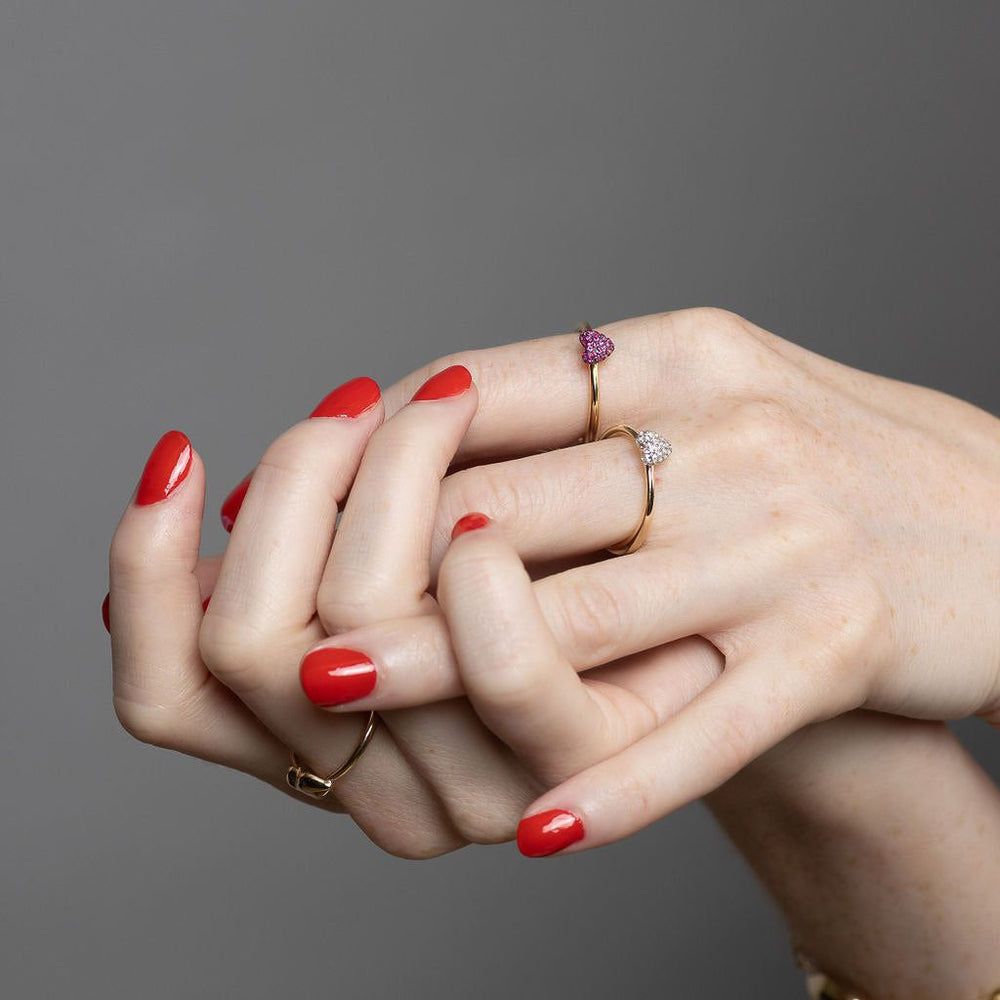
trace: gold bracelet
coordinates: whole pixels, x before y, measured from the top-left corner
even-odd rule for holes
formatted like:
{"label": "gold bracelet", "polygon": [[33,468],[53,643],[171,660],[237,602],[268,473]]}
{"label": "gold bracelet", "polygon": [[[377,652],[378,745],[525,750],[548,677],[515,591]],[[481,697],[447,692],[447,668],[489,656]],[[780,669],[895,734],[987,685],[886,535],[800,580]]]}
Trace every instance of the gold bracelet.
{"label": "gold bracelet", "polygon": [[[805,971],[808,995],[813,1000],[867,1000],[865,995],[852,988],[841,985],[819,970],[811,960],[801,951],[797,948],[792,949],[797,966]],[[1000,1000],[1000,987],[988,994],[981,996],[976,1000]]]}

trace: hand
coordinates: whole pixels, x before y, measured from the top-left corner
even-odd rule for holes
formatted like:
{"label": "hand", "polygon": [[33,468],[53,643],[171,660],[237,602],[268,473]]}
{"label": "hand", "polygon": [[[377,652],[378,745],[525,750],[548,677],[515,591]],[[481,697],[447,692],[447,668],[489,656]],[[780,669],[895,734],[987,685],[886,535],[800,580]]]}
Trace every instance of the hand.
{"label": "hand", "polygon": [[[861,706],[929,720],[1000,712],[1000,420],[940,392],[857,371],[807,351],[729,314],[696,310],[605,326],[619,347],[602,369],[603,427],[620,421],[660,431],[672,440],[675,454],[657,470],[657,503],[647,544],[630,556],[593,562],[592,553],[628,535],[641,499],[641,470],[631,441],[615,438],[572,449],[586,418],[585,374],[571,334],[460,356],[482,388],[481,406],[456,457],[464,462],[561,449],[457,471],[443,485],[432,565],[440,569],[436,590],[448,622],[429,614],[404,633],[391,623],[361,628],[319,645],[363,650],[374,664],[378,684],[350,708],[391,708],[467,693],[486,722],[547,782],[564,782],[532,804],[531,816],[557,811],[575,819],[576,850],[616,840],[717,787],[753,759],[800,727]],[[574,675],[605,663],[640,671],[647,703],[651,664],[673,703],[682,702],[671,675],[673,642],[700,634],[718,651],[718,679],[690,685],[691,702],[678,712],[649,712],[645,726],[622,726],[600,688]],[[469,510],[487,512],[496,525],[461,536],[445,555],[448,526]],[[584,562],[533,583],[522,564],[569,559]],[[424,375],[420,372],[386,394],[390,403]],[[545,822],[531,819],[526,834]]]}
{"label": "hand", "polygon": [[[290,747],[318,774],[333,771],[357,743],[366,715],[336,718],[317,710],[301,695],[297,669],[306,649],[350,619],[428,614],[436,605],[425,593],[430,535],[440,479],[476,408],[476,391],[464,369],[452,369],[425,389],[424,397],[386,420],[376,384],[358,379],[328,396],[313,415],[287,431],[267,449],[255,471],[224,556],[198,561],[205,484],[203,463],[184,434],[170,431],[156,446],[112,541],[109,621],[112,627],[115,708],[124,727],[139,739],[243,770],[294,796],[284,782]],[[333,809],[346,808],[374,841],[393,853],[408,857],[429,857],[471,842],[508,840],[524,807],[542,789],[476,718],[464,699],[419,709],[387,713],[358,764],[324,800],[300,799]],[[337,509],[351,491],[330,553]],[[434,388],[454,393],[433,400]]]}

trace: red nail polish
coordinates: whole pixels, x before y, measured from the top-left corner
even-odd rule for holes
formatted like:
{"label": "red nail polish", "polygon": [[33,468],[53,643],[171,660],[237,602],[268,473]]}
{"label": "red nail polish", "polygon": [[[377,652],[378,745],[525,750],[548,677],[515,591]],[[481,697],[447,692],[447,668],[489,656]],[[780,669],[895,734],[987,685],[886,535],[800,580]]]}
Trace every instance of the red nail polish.
{"label": "red nail polish", "polygon": [[138,486],[135,503],[139,505],[147,505],[166,499],[180,483],[185,479],[191,468],[193,451],[190,441],[181,431],[171,430],[164,434],[154,447],[147,460]]}
{"label": "red nail polish", "polygon": [[105,597],[102,603],[102,617],[104,626],[110,635],[111,631],[110,626],[110,616],[109,612],[110,600],[109,592]]}
{"label": "red nail polish", "polygon": [[517,845],[520,852],[527,857],[540,857],[550,855],[563,849],[584,837],[584,829],[582,820],[574,814],[563,810],[553,809],[523,819],[518,826],[517,835]]}
{"label": "red nail polish", "polygon": [[491,521],[487,515],[477,512],[473,512],[463,516],[454,524],[451,535],[451,539],[453,540],[460,535],[469,531],[483,528],[489,525]]}
{"label": "red nail polish", "polygon": [[411,401],[434,400],[458,395],[468,390],[472,382],[472,375],[464,365],[453,365],[429,378],[414,394]]}
{"label": "red nail polish", "polygon": [[347,703],[366,696],[374,689],[377,677],[376,668],[366,655],[356,650],[340,648],[320,648],[310,652],[303,660],[300,669],[300,683],[307,697],[317,705],[328,707]]}
{"label": "red nail polish", "polygon": [[372,378],[360,377],[349,381],[335,389],[322,399],[310,415],[310,417],[344,417],[355,418],[375,405],[380,398],[380,390],[378,385]]}
{"label": "red nail polish", "polygon": [[203,612],[208,610],[207,609],[211,599],[211,595],[210,595],[204,599],[202,603]]}
{"label": "red nail polish", "polygon": [[232,531],[237,516],[244,500],[252,477],[252,473],[246,476],[230,493],[226,498],[220,508],[220,516],[223,527],[228,532]]}

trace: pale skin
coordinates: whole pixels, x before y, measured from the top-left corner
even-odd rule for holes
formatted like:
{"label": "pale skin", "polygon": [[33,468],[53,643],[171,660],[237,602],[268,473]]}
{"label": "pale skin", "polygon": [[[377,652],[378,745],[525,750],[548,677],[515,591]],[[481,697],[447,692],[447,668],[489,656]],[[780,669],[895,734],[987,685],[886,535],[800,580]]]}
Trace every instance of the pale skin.
{"label": "pale skin", "polygon": [[[734,833],[727,795],[737,802],[752,779],[766,801],[789,801],[790,772],[765,762],[809,757],[809,743],[851,720],[878,740],[886,722],[864,709],[928,719],[1000,714],[1000,420],[950,396],[850,369],[720,311],[695,310],[602,326],[619,346],[602,368],[602,427],[624,420],[669,436],[675,453],[657,472],[657,505],[647,543],[631,556],[602,558],[634,525],[643,487],[634,445],[620,437],[575,448],[586,419],[586,374],[571,334],[443,359],[386,390],[384,400],[358,417],[306,419],[277,439],[261,457],[224,556],[198,561],[205,472],[196,452],[187,479],[162,503],[126,509],[111,548],[111,600],[116,706],[123,724],[138,737],[247,771],[281,788],[291,746],[318,771],[333,770],[358,739],[363,709],[377,708],[384,722],[360,765],[337,785],[338,802],[381,847],[408,857],[427,857],[463,844],[509,839],[519,818],[564,809],[580,818],[586,834],[565,853],[617,840],[703,795]],[[377,667],[372,695],[328,712],[308,703],[299,684],[299,666],[308,650],[334,646],[362,650]],[[995,936],[978,948],[969,926],[998,927],[997,839],[963,845],[963,863],[978,874],[951,922],[987,978]],[[851,974],[863,957],[809,923],[810,904],[753,852],[752,837],[743,846],[813,953]],[[960,799],[941,801],[996,829],[996,791],[959,752],[940,752],[933,759]],[[426,376],[457,362],[472,371],[471,389],[451,398],[406,404]],[[858,801],[900,781],[906,762],[889,758],[857,783]],[[901,954],[887,941],[887,962],[864,965],[865,982],[887,988]],[[915,742],[944,747],[939,724],[893,721]],[[452,524],[470,510],[487,512],[493,523],[449,542]],[[926,787],[899,803],[917,825],[928,813]],[[824,852],[843,885],[856,886],[859,870]],[[940,973],[965,991],[964,972],[948,959]],[[927,861],[915,847],[900,877]],[[927,916],[912,907],[906,918],[918,932]],[[935,856],[926,873],[932,891],[940,866]],[[351,489],[336,535],[333,516]],[[779,836],[787,809],[769,819]]]}

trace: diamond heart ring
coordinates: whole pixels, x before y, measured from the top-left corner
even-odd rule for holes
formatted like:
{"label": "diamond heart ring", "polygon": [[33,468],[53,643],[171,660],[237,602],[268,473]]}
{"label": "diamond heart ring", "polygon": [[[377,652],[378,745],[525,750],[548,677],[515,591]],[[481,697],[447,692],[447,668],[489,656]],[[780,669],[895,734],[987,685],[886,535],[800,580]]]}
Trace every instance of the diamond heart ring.
{"label": "diamond heart ring", "polygon": [[588,443],[596,440],[599,423],[599,379],[598,364],[610,357],[616,346],[609,337],[587,324],[583,324],[577,330],[582,348],[582,360],[589,365],[591,380],[591,403],[587,429],[584,441]]}
{"label": "diamond heart ring", "polygon": [[671,443],[654,431],[650,430],[637,431],[627,424],[618,424],[605,431],[599,439],[603,440],[612,436],[627,436],[635,442],[646,471],[646,498],[642,518],[638,526],[628,539],[619,545],[608,549],[614,555],[628,554],[639,548],[645,540],[654,504],[654,466],[666,460],[672,452]]}

